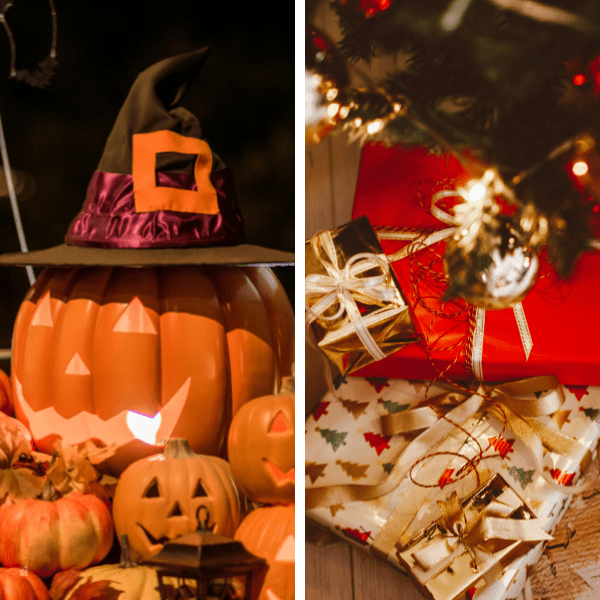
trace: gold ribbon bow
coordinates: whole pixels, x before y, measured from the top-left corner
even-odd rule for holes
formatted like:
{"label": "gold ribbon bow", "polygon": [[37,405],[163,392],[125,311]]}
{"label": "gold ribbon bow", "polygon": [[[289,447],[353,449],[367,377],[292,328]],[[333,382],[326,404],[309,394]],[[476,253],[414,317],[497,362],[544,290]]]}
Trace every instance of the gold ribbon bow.
{"label": "gold ribbon bow", "polygon": [[442,514],[440,522],[448,532],[432,539],[425,547],[415,551],[412,556],[418,568],[412,572],[421,584],[425,584],[453,562],[452,561],[466,549],[471,556],[473,568],[482,573],[487,584],[491,584],[501,576],[502,568],[494,556],[493,547],[494,543],[506,541],[513,542],[539,542],[553,538],[541,528],[549,519],[514,519],[510,517],[520,505],[513,502],[517,498],[515,494],[505,493],[488,505],[465,511],[455,490],[448,500],[437,502]]}
{"label": "gold ribbon bow", "polygon": [[[305,280],[305,297],[319,300],[310,306],[306,301],[306,324],[307,328],[314,320],[335,320],[345,315],[345,319],[349,321],[367,352],[376,360],[384,359],[385,355],[374,340],[356,304],[357,301],[369,304],[377,304],[382,306],[396,298],[396,289],[387,283],[389,271],[389,264],[385,257],[371,253],[359,253],[349,259],[343,269],[339,268],[335,245],[329,231],[322,231],[311,238],[311,244],[315,253],[320,259],[328,274],[309,274]],[[332,315],[325,315],[326,310],[338,303],[338,310]],[[380,274],[364,277],[359,276],[374,269],[378,270]],[[391,310],[397,311],[402,310],[395,307]]]}
{"label": "gold ribbon bow", "polygon": [[[479,420],[476,416],[483,408],[503,423],[523,442],[537,471],[552,489],[563,494],[576,494],[588,489],[589,484],[568,487],[558,484],[543,469],[543,447],[579,462],[583,471],[592,457],[590,450],[577,441],[534,420],[533,417],[554,414],[565,401],[564,391],[555,376],[542,376],[499,385],[490,390],[482,387],[470,397],[463,391],[451,393],[433,401],[434,406],[452,406],[451,410],[444,415],[430,407],[422,407],[381,417],[383,435],[391,435],[424,429],[403,451],[385,481],[375,485],[340,485],[306,489],[305,510],[349,502],[373,500],[391,492],[408,476],[414,466],[437,447],[446,454],[457,453],[465,440],[454,440],[450,436],[459,426],[469,433]],[[391,513],[384,528],[377,534],[372,545],[372,551],[386,558],[397,544],[404,547],[411,539],[404,535],[416,515],[407,513],[403,501]],[[428,487],[414,486],[412,502],[417,506],[425,502],[432,490]],[[439,473],[441,468],[435,462],[426,468]],[[478,465],[474,461],[473,470]]]}
{"label": "gold ribbon bow", "polygon": [[[378,228],[377,234],[380,239],[391,240],[414,241],[418,240],[418,250],[428,247],[453,235],[457,229],[457,219],[440,207],[439,202],[442,198],[460,196],[459,191],[443,190],[434,194],[432,198],[431,211],[432,215],[450,227],[425,235],[412,231],[397,231],[392,228],[384,227]],[[472,350],[470,358],[470,369],[478,381],[483,381],[483,348],[486,310],[481,308],[476,308],[472,342]],[[522,303],[520,302],[513,307],[513,312],[518,328],[526,360],[529,358],[533,345],[533,340],[530,332]],[[391,262],[401,260],[415,251],[415,247],[409,244],[387,258]],[[463,206],[468,207],[468,202],[459,205],[453,210],[460,213]]]}

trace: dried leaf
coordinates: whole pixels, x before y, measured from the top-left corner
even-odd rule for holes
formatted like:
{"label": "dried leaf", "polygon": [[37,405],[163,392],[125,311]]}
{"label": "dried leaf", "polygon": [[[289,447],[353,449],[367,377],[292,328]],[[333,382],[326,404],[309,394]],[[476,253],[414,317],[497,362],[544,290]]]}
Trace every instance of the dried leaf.
{"label": "dried leaf", "polygon": [[117,600],[123,591],[112,588],[110,580],[93,581],[91,576],[86,581],[75,589],[71,596],[71,600]]}
{"label": "dried leaf", "polygon": [[74,569],[69,569],[69,570],[57,573],[53,578],[51,586],[49,591],[51,600],[62,600],[81,578],[81,572]]}
{"label": "dried leaf", "polygon": [[14,464],[21,453],[31,454],[32,450],[31,438],[25,427],[20,423],[13,419],[2,419],[0,422],[0,450],[10,464]]}
{"label": "dried leaf", "polygon": [[95,441],[91,440],[75,445],[70,445],[63,440],[57,440],[54,445],[56,452],[56,457],[48,472],[48,476],[58,491],[63,495],[76,491],[82,492],[92,484],[100,479],[100,475],[93,465],[101,463],[114,454],[116,450],[116,445],[101,447],[97,445]]}
{"label": "dried leaf", "polygon": [[0,470],[0,499],[4,500],[8,496],[13,502],[17,503],[22,500],[37,497],[40,493],[44,484],[45,478],[36,475],[27,469],[9,469]]}

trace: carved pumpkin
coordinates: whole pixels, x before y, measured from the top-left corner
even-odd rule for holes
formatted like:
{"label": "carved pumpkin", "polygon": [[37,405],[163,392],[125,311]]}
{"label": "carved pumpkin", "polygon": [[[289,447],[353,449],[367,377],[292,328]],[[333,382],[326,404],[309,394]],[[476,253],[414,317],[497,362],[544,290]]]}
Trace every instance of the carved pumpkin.
{"label": "carved pumpkin", "polygon": [[72,445],[93,437],[105,444],[117,444],[118,452],[106,462],[114,473],[120,473],[134,460],[162,451],[162,440],[184,436],[197,453],[220,455],[232,415],[249,399],[274,391],[276,381],[291,370],[293,339],[293,314],[287,297],[270,269],[263,267],[241,269],[232,267],[171,266],[163,268],[129,268],[45,269],[28,293],[17,316],[14,331],[12,377],[16,416],[30,428],[37,448],[51,454],[53,441],[59,436]]}
{"label": "carved pumpkin", "polygon": [[2,370],[0,370],[0,413],[3,413],[7,415],[13,415],[13,407],[12,392],[10,380],[6,373]]}
{"label": "carved pumpkin", "polygon": [[228,438],[228,458],[236,483],[241,491],[253,501],[270,504],[286,504],[293,503],[295,498],[295,430],[294,394],[266,396],[252,400],[243,406],[233,419]]}
{"label": "carved pumpkin", "polygon": [[128,537],[133,560],[144,560],[160,551],[165,541],[196,531],[198,527],[197,512],[200,505],[205,505],[210,513],[210,521],[213,531],[229,537],[233,536],[241,520],[241,505],[239,496],[231,475],[229,465],[221,458],[194,454],[185,440],[169,440],[163,455],[144,458],[130,465],[118,480],[113,503],[113,514],[117,535],[121,538],[125,533]]}
{"label": "carved pumpkin", "polygon": [[50,596],[46,587],[39,577],[27,570],[14,568],[0,568],[0,598],[8,600],[50,600]]}
{"label": "carved pumpkin", "polygon": [[6,503],[0,506],[0,563],[8,567],[24,567],[40,577],[48,577],[57,571],[72,568],[80,569],[101,561],[108,553],[113,543],[113,522],[109,511],[103,502],[94,496],[77,492],[53,501],[38,499],[27,499],[16,504]]}
{"label": "carved pumpkin", "polygon": [[266,559],[268,565],[268,569],[264,577],[258,578],[253,585],[252,596],[253,600],[293,600],[295,596],[295,505],[271,506],[255,509],[247,515],[235,534],[235,539],[239,540],[252,553]]}

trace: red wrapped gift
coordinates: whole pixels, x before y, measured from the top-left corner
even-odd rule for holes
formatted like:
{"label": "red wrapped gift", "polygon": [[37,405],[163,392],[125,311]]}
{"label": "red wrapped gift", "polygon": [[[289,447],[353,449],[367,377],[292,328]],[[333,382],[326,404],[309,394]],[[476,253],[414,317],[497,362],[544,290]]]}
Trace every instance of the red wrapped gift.
{"label": "red wrapped gift", "polygon": [[[591,250],[582,256],[568,281],[560,280],[542,255],[538,280],[523,301],[521,314],[511,308],[497,311],[479,311],[461,300],[441,301],[445,286],[442,261],[445,240],[423,249],[413,244],[414,252],[392,264],[414,317],[416,328],[422,336],[421,343],[411,344],[389,356],[354,373],[363,377],[395,377],[419,379],[431,379],[443,374],[453,379],[468,379],[475,376],[486,381],[498,381],[552,374],[567,385],[600,385],[600,270],[600,252]],[[436,156],[421,148],[386,148],[379,144],[368,144],[363,148],[353,208],[353,219],[366,215],[375,229],[381,232],[387,228],[405,228],[428,232],[444,229],[449,226],[431,214],[432,197],[442,190],[452,190],[472,179],[453,156]],[[381,240],[382,247],[389,256],[408,242]],[[528,358],[524,347],[528,327],[532,344]]]}

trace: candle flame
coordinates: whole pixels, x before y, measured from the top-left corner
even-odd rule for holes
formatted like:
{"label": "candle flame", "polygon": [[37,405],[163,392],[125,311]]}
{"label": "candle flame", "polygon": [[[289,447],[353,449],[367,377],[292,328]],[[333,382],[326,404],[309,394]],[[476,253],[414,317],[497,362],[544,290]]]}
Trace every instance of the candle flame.
{"label": "candle flame", "polygon": [[161,416],[160,411],[158,412],[152,417],[130,410],[126,414],[126,423],[134,437],[150,445],[156,445],[156,435],[161,423]]}

